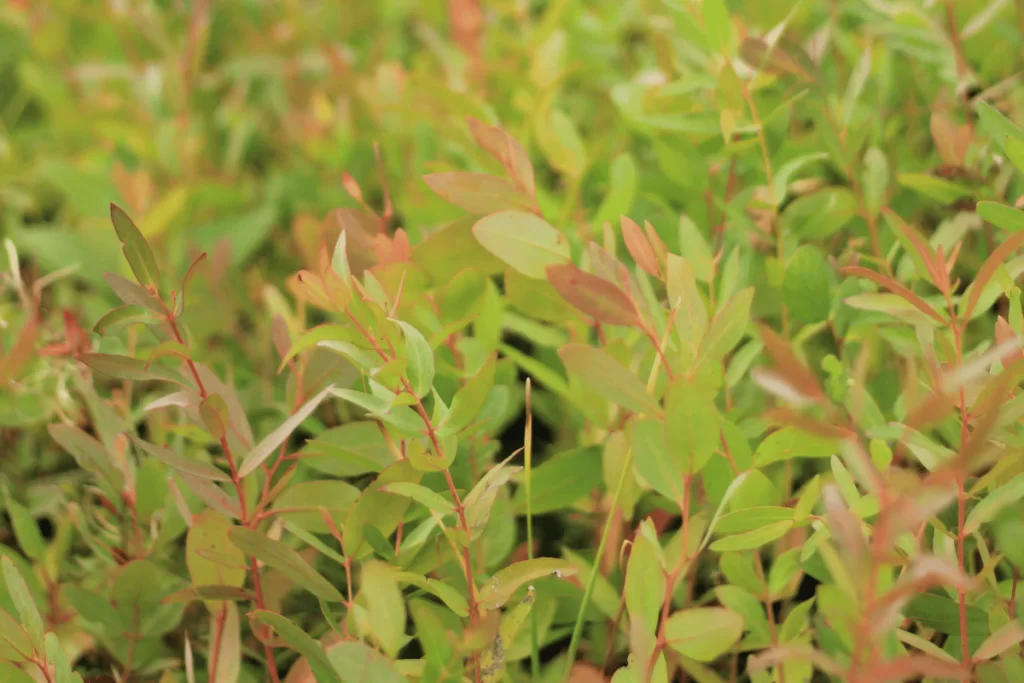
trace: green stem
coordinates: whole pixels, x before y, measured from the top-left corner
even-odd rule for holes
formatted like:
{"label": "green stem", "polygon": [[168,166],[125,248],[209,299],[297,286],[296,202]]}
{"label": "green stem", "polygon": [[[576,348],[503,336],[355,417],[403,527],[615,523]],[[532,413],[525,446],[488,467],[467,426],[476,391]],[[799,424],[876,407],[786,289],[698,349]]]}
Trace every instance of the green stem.
{"label": "green stem", "polygon": [[[532,522],[532,491],[531,487],[532,471],[532,416],[531,393],[532,384],[530,378],[527,378],[525,387],[526,399],[525,433],[524,444],[526,507],[526,525],[528,556],[530,560],[534,559],[533,533]],[[531,609],[530,613],[531,629],[531,674],[533,680],[537,680],[540,674],[539,641],[536,611]]]}
{"label": "green stem", "polygon": [[575,660],[581,637],[584,615],[591,599],[600,569],[600,560],[604,556],[604,552],[625,482],[632,465],[632,449],[628,448],[613,499],[612,504],[604,526],[591,571],[573,629],[566,665],[562,680],[564,681],[569,679]]}

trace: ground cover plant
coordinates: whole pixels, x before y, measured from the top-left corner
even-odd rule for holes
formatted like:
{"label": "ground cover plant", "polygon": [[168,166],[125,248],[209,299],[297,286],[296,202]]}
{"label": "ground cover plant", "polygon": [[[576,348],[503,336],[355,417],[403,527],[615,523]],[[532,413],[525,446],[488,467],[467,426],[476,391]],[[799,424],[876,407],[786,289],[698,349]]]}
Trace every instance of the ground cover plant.
{"label": "ground cover plant", "polygon": [[1024,352],[1020,276],[1024,269],[1024,136],[1019,68],[1024,32],[1020,3],[894,2],[777,3],[674,0],[337,3],[96,3],[67,0],[0,7],[0,213],[7,263],[0,306],[0,681],[193,683],[592,682],[1024,681],[1018,584],[1024,560]]}

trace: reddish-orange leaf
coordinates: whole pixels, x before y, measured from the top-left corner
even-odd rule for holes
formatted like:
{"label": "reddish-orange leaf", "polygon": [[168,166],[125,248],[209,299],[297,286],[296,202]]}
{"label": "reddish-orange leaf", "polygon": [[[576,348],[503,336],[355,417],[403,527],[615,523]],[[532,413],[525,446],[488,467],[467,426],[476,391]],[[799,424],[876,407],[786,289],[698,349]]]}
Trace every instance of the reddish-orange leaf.
{"label": "reddish-orange leaf", "polygon": [[26,320],[9,354],[0,361],[0,382],[6,383],[18,376],[21,370],[32,357],[38,335],[39,328],[37,316],[33,313]]}
{"label": "reddish-orange leaf", "polygon": [[877,683],[894,683],[913,679],[918,681],[921,677],[949,680],[971,680],[971,673],[957,662],[939,659],[933,656],[912,654],[885,661],[881,661],[863,673],[863,679]]}
{"label": "reddish-orange leaf", "polygon": [[[1016,335],[1005,318],[999,316],[996,321],[994,334],[997,344],[1001,344],[1012,341]],[[1000,359],[1004,365],[1020,358],[1024,358],[1024,354],[1019,347],[1008,352]]]}
{"label": "reddish-orange leaf", "polygon": [[802,394],[807,397],[816,400],[824,399],[824,394],[816,377],[797,357],[786,342],[779,337],[769,328],[762,326],[761,331],[761,336],[767,352],[774,362],[779,375]]}
{"label": "reddish-orange leaf", "polygon": [[548,280],[564,299],[576,308],[602,323],[620,325],[633,325],[639,322],[637,310],[629,297],[623,290],[607,280],[585,272],[570,264],[560,264],[547,267],[546,271]]}
{"label": "reddish-orange leaf", "polygon": [[963,315],[963,320],[969,320],[988,281],[993,277],[999,266],[1003,264],[1009,256],[1024,244],[1024,230],[1013,234],[992,251],[977,273],[969,292],[967,305]]}
{"label": "reddish-orange leaf", "polygon": [[664,242],[649,221],[645,221],[644,228],[647,238],[655,253],[659,264],[663,264],[667,257],[667,248]]}
{"label": "reddish-orange leaf", "polygon": [[849,266],[842,269],[843,274],[863,277],[871,280],[884,287],[893,293],[901,297],[927,315],[942,324],[946,322],[941,315],[918,295],[902,284],[889,277],[860,266]]}
{"label": "reddish-orange leaf", "polygon": [[487,125],[471,117],[466,119],[474,138],[481,147],[501,163],[509,174],[514,178],[519,186],[532,197],[535,193],[534,169],[525,150],[517,140],[500,128]]}
{"label": "reddish-orange leaf", "polygon": [[627,216],[622,216],[620,221],[623,236],[627,249],[638,266],[652,276],[660,277],[660,270],[658,261],[653,248],[638,225]]}

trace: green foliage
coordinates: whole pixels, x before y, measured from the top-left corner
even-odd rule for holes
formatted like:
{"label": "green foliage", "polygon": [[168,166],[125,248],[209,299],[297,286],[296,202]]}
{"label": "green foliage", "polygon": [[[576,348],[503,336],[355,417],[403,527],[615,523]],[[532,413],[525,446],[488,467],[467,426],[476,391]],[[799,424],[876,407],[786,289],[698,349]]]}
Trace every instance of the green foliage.
{"label": "green foliage", "polygon": [[0,428],[0,680],[184,683],[743,682],[1023,680],[1020,573],[1024,566],[1024,312],[1018,280],[1024,272],[1024,98],[1015,72],[1024,43],[1021,3],[763,2],[748,0],[451,1],[348,3],[7,2],[0,12],[0,214],[7,264],[0,286]]}

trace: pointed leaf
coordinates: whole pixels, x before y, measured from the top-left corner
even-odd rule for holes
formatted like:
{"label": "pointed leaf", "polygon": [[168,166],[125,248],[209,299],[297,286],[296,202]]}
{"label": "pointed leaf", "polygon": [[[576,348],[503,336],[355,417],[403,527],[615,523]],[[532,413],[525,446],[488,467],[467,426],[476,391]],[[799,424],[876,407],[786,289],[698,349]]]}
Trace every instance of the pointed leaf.
{"label": "pointed leaf", "polygon": [[611,282],[602,278],[583,271],[571,264],[548,266],[547,271],[547,279],[563,298],[579,310],[602,323],[617,325],[634,325],[639,323],[639,317],[635,306],[625,291]]}
{"label": "pointed leaf", "polygon": [[264,438],[244,459],[239,470],[239,477],[245,477],[257,468],[285,442],[298,427],[303,422],[312,414],[323,400],[334,391],[333,385],[329,385],[301,407],[278,427]]}
{"label": "pointed leaf", "polygon": [[343,603],[347,601],[338,590],[312,567],[294,550],[280,541],[275,541],[254,530],[242,527],[237,527],[229,530],[228,537],[231,542],[244,553],[255,557],[266,565],[284,574],[293,581],[321,599],[333,602]]}

